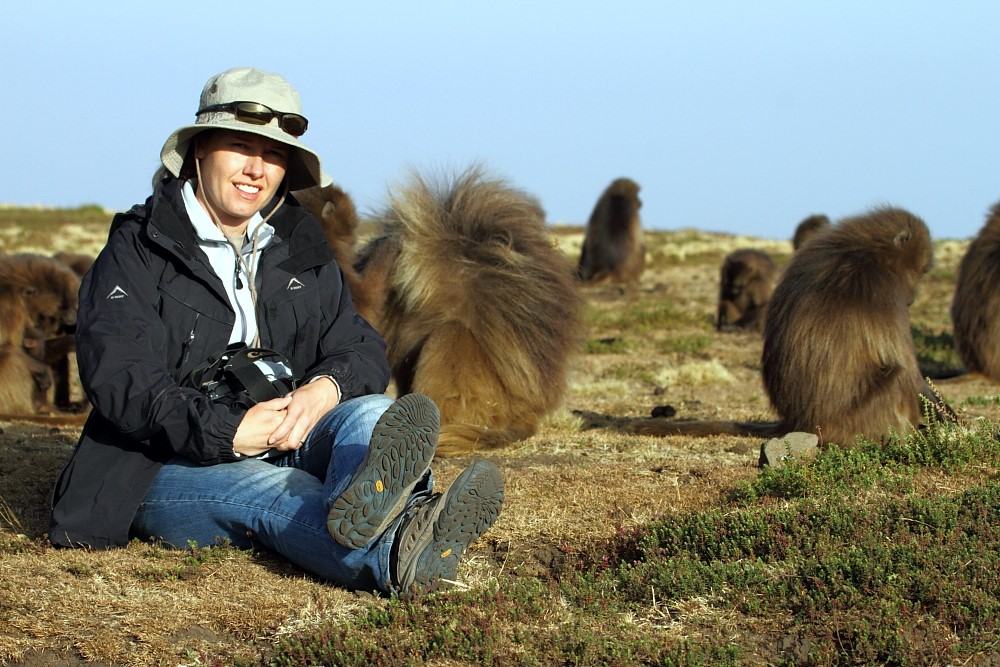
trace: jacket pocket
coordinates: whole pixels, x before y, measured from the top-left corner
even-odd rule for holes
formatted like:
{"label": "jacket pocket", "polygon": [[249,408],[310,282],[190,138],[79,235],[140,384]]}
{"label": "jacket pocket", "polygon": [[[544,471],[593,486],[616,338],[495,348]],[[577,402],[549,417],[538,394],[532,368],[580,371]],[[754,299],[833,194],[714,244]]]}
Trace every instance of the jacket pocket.
{"label": "jacket pocket", "polygon": [[169,283],[161,283],[160,316],[166,331],[166,344],[164,352],[164,361],[176,380],[184,378],[194,369],[205,364],[210,357],[220,355],[227,345],[234,321],[232,311],[222,305],[206,300],[204,296],[197,302],[188,294]]}
{"label": "jacket pocket", "polygon": [[315,274],[308,272],[293,278],[292,287],[279,296],[268,301],[263,310],[267,337],[271,342],[270,347],[285,354],[293,363],[293,369],[297,377],[314,362],[318,352],[318,344],[322,314]]}

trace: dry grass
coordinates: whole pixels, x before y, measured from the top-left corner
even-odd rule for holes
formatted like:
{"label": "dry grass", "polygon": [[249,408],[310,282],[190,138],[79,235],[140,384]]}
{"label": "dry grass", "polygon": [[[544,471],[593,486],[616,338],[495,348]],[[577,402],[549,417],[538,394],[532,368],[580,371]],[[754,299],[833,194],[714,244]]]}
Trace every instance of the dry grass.
{"label": "dry grass", "polygon": [[[775,254],[780,266],[787,262],[791,244],[684,230],[646,233],[650,265],[636,294],[629,297],[613,286],[587,288],[588,341],[611,339],[623,341],[625,352],[581,353],[573,366],[565,408],[547,419],[538,435],[489,456],[505,471],[508,500],[494,529],[472,548],[459,574],[463,587],[487,587],[502,577],[549,578],[557,574],[570,556],[611,538],[621,526],[640,525],[670,510],[714,509],[720,503],[720,491],[735,482],[756,477],[759,443],[736,437],[652,438],[585,428],[573,409],[615,416],[647,416],[654,406],[670,404],[682,418],[765,419],[772,416],[759,378],[760,339],[754,334],[717,334],[712,327],[719,269],[723,256],[734,248],[757,245]],[[48,497],[56,473],[75,443],[75,431],[3,422],[0,449],[0,664],[195,665],[209,656],[245,657],[293,630],[351,616],[387,601],[326,586],[272,555],[220,549],[173,552],[141,543],[110,552],[61,551],[46,547]],[[946,310],[963,244],[950,240],[912,309],[914,322],[931,334],[951,332]],[[654,603],[645,615],[622,622],[661,628],[675,637],[725,622],[705,599],[694,598],[668,609]],[[979,381],[942,385],[942,391],[968,419],[998,419],[1000,407],[995,400],[965,400],[999,394],[998,387]],[[448,459],[435,462],[439,484],[447,484],[470,460]],[[571,256],[579,252],[582,229],[560,229],[559,242]],[[15,234],[4,230],[5,248]]]}

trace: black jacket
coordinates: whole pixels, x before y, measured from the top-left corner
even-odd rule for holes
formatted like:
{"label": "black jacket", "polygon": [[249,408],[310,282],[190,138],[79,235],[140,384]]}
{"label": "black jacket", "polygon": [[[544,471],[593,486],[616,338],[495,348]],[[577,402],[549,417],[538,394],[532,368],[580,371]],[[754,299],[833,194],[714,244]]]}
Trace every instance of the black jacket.
{"label": "black jacket", "polygon": [[[127,544],[134,514],[162,463],[177,455],[206,466],[236,461],[232,441],[242,416],[181,384],[192,371],[214,359],[226,348],[236,317],[222,284],[199,247],[181,198],[179,180],[167,179],[144,204],[114,218],[107,244],[82,282],[78,315],[77,358],[83,387],[93,407],[74,452],[60,474],[54,490],[50,540],[57,545],[102,548]],[[276,233],[262,253],[257,274],[260,345],[283,353],[302,382],[318,375],[331,375],[339,383],[344,399],[385,391],[390,377],[383,339],[355,310],[351,297],[319,224],[289,196],[269,221]]]}

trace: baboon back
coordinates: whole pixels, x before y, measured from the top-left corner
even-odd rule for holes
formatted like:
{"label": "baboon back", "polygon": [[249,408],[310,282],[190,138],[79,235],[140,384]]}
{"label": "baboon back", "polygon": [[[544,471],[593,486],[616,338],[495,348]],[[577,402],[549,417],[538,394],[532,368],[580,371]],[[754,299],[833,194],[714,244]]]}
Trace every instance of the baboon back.
{"label": "baboon back", "polygon": [[384,308],[376,317],[379,331],[386,339],[390,362],[399,392],[414,391],[429,395],[440,406],[443,426],[438,452],[447,455],[506,444],[534,434],[540,417],[556,408],[564,395],[568,362],[578,340],[580,301],[569,262],[554,245],[544,222],[544,213],[535,198],[473,168],[449,183],[433,186],[418,175],[392,196],[390,205],[376,220],[382,234],[362,254],[362,282],[377,281],[383,286],[372,289],[384,295]]}
{"label": "baboon back", "polygon": [[777,269],[772,259],[766,252],[756,249],[739,249],[727,255],[720,271],[720,289],[717,322],[717,330],[744,329],[762,330],[767,304],[773,291],[777,273]]}
{"label": "baboon back", "polygon": [[621,283],[636,283],[645,268],[645,247],[643,243],[639,211],[641,204],[638,194],[640,189],[637,183],[628,178],[619,178],[612,182],[602,194],[595,206],[588,221],[578,267],[578,275],[583,281],[592,282],[607,281]]}
{"label": "baboon back", "polygon": [[819,432],[824,440],[850,445],[857,434],[877,439],[920,423],[922,415],[920,396],[930,393],[919,372],[910,327],[908,308],[915,295],[918,280],[931,266],[930,235],[923,221],[902,209],[878,208],[868,214],[844,220],[800,248],[787,267],[770,300],[765,327],[762,366],[764,384],[772,404],[789,430]]}
{"label": "baboon back", "polygon": [[971,373],[980,373],[1000,383],[1000,301],[1000,202],[992,208],[987,222],[970,244],[960,264],[951,309],[956,349],[967,371]]}

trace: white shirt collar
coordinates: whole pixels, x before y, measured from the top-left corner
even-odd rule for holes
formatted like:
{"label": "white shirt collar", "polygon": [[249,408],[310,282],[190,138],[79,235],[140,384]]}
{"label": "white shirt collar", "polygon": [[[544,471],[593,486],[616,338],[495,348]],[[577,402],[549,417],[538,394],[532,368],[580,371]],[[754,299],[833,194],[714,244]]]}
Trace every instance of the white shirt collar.
{"label": "white shirt collar", "polygon": [[[197,197],[191,179],[183,183],[182,194],[186,211],[192,223],[196,235],[203,241],[207,241],[228,243],[222,232],[216,225]],[[260,229],[258,240],[258,248],[262,248],[267,245],[274,233],[274,228],[266,222]],[[263,219],[258,211],[250,218],[247,228],[247,233],[252,234]]]}

